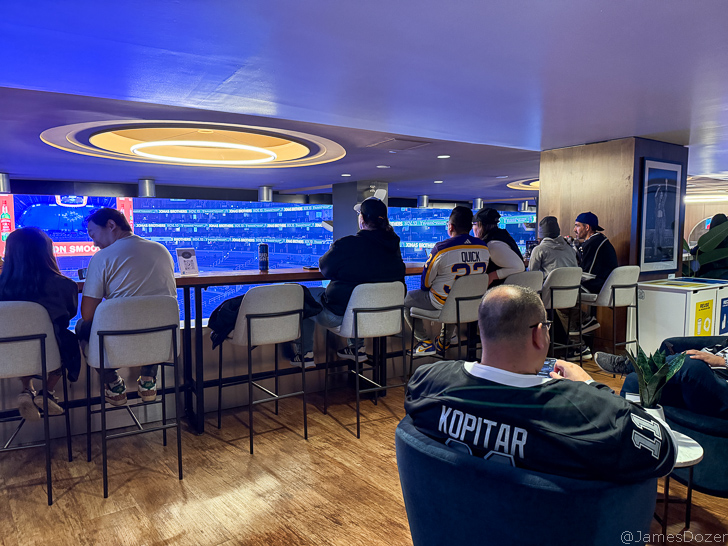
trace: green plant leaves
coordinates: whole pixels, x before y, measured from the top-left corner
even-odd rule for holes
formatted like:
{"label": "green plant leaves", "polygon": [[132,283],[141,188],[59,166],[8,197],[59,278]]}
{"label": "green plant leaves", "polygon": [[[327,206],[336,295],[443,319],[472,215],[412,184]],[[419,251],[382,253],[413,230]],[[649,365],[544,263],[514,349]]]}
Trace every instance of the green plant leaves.
{"label": "green plant leaves", "polygon": [[[697,258],[701,266],[710,263],[728,258],[728,248],[721,248],[705,252],[699,252]],[[728,225],[728,223],[718,226]]]}
{"label": "green plant leaves", "polygon": [[717,248],[720,243],[728,236],[728,221],[711,229],[698,239],[698,246],[701,252],[707,253]]}
{"label": "green plant leaves", "polygon": [[631,353],[627,355],[629,359],[632,363],[638,378],[639,392],[642,405],[647,408],[655,407],[658,403],[660,398],[662,389],[669,379],[673,377],[682,366],[686,358],[685,354],[677,355],[668,362],[664,352],[658,351],[653,355],[647,356],[639,346],[636,359]]}

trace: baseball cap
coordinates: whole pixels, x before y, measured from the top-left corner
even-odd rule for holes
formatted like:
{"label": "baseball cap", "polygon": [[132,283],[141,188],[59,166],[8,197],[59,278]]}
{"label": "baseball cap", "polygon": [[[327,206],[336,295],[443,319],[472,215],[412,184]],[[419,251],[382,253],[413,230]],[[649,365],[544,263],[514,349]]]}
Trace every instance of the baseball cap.
{"label": "baseball cap", "polygon": [[387,218],[387,208],[383,201],[376,197],[369,197],[361,203],[355,205],[354,209],[357,213],[361,213],[363,217],[376,218],[378,217]]}
{"label": "baseball cap", "polygon": [[591,212],[585,212],[578,215],[575,221],[581,223],[586,224],[592,227],[596,231],[603,231],[604,229],[598,225],[599,223],[597,216]]}
{"label": "baseball cap", "polygon": [[497,224],[501,216],[497,210],[492,208],[483,208],[478,211],[478,213],[474,216],[473,221],[474,223],[479,222],[484,225],[493,224]]}

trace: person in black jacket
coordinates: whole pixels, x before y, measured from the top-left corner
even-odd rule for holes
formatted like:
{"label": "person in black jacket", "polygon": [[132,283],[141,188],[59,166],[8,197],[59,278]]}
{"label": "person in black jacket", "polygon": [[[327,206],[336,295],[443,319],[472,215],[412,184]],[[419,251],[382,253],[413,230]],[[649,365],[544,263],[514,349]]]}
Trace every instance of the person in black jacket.
{"label": "person in black jacket", "polygon": [[634,482],[669,474],[675,464],[677,447],[669,427],[643,409],[614,394],[606,385],[596,383],[580,366],[558,360],[549,376],[539,376],[550,344],[549,321],[539,296],[529,289],[513,285],[505,285],[489,290],[483,298],[479,310],[479,323],[482,346],[481,362],[448,361],[420,366],[408,382],[404,408],[418,430],[453,449],[507,465],[572,478],[627,482]]}
{"label": "person in black jacket", "polygon": [[[66,370],[71,381],[76,381],[80,370],[80,348],[75,334],[68,330],[70,319],[76,316],[78,307],[78,288],[75,282],[61,274],[53,253],[52,241],[43,231],[34,227],[24,227],[16,230],[9,234],[6,242],[5,263],[0,276],[0,301],[23,301],[39,303],[47,310],[53,326],[56,339],[58,343],[62,365]],[[27,420],[40,420],[39,408],[43,405],[42,391],[37,393],[33,390],[32,377],[21,377],[23,389],[17,398],[18,408],[21,416]],[[54,394],[55,385],[62,376],[62,368],[49,373],[47,379],[49,416],[62,414],[63,410]]]}
{"label": "person in black jacket", "polygon": [[481,208],[473,219],[473,232],[475,236],[483,241],[488,248],[490,257],[486,271],[489,277],[489,288],[502,284],[508,276],[525,270],[523,257],[515,241],[508,231],[497,226],[501,216],[495,208]]}
{"label": "person in black jacket", "polygon": [[[386,205],[379,199],[371,197],[355,207],[358,217],[360,230],[356,235],[343,237],[335,241],[330,248],[319,260],[319,267],[323,276],[331,281],[326,288],[312,288],[311,293],[323,306],[323,311],[314,317],[304,320],[302,336],[303,340],[302,354],[298,354],[290,361],[295,365],[301,365],[301,357],[305,367],[314,366],[313,346],[315,322],[325,327],[335,327],[341,324],[350,298],[354,288],[360,284],[401,281],[405,290],[404,278],[406,269],[399,246],[400,240],[388,222]],[[363,346],[355,349],[351,339],[349,345],[337,353],[340,358],[362,361],[366,360],[367,356]]]}

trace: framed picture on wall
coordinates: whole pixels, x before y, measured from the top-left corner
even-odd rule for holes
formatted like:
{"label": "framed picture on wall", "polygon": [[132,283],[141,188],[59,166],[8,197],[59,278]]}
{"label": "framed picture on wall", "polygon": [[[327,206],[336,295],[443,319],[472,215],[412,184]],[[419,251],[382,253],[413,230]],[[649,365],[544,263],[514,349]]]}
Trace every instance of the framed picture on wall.
{"label": "framed picture on wall", "polygon": [[681,235],[678,231],[679,225],[680,202],[682,178],[682,164],[645,159],[642,173],[643,179],[642,220],[640,268],[642,272],[658,271],[665,272],[676,271],[681,250]]}

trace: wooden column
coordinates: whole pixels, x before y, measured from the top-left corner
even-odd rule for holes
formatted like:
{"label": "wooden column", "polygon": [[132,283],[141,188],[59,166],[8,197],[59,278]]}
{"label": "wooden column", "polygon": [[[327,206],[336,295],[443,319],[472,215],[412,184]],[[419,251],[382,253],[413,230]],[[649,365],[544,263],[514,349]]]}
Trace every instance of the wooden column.
{"label": "wooden column", "polygon": [[[579,213],[590,211],[597,215],[606,235],[614,245],[620,265],[639,265],[641,226],[641,182],[644,159],[681,163],[682,167],[682,187],[681,204],[685,193],[687,170],[688,149],[683,146],[640,138],[631,137],[616,140],[546,151],[541,153],[540,176],[539,219],[548,215],[558,217],[562,235],[573,234],[574,220]],[[603,346],[606,340],[611,347],[611,311],[598,313],[598,319],[602,327],[597,333],[596,346]],[[682,204],[676,234],[682,234],[685,208]],[[641,280],[664,278],[667,274],[641,275]],[[678,272],[681,265],[681,259],[678,264]]]}

